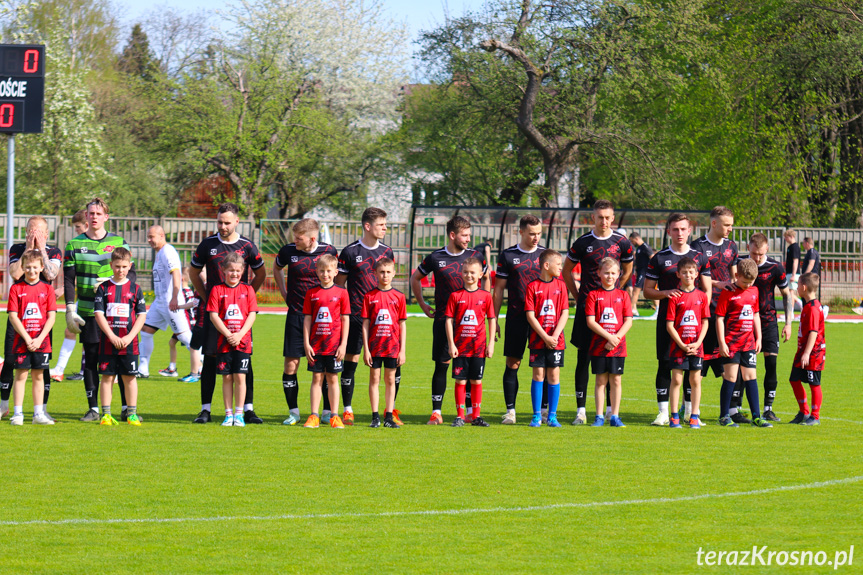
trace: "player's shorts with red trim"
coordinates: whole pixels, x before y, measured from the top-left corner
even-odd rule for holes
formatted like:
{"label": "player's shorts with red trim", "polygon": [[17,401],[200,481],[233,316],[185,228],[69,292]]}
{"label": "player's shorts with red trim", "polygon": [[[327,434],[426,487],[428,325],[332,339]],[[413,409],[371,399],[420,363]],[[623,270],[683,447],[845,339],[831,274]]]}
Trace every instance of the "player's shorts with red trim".
{"label": "player's shorts with red trim", "polygon": [[678,370],[689,371],[696,370],[701,371],[704,366],[704,359],[701,357],[693,355],[687,355],[689,356],[677,357],[671,357],[666,364],[666,368],[669,370]]}
{"label": "player's shorts with red trim", "polygon": [[251,366],[251,354],[235,350],[229,352],[217,354],[216,359],[216,372],[221,375],[238,374],[248,374]]}
{"label": "player's shorts with red trim", "polygon": [[792,367],[789,380],[793,382],[797,381],[808,384],[813,386],[817,386],[821,385],[821,371],[807,370],[797,367]]}
{"label": "player's shorts with red trim", "polygon": [[452,378],[458,380],[481,380],[484,374],[485,362],[485,358],[481,357],[460,357],[452,359]]}
{"label": "player's shorts with red trim", "polygon": [[615,375],[622,375],[624,372],[626,356],[595,356],[591,355],[590,358],[592,374],[596,375],[597,374],[609,373]]}
{"label": "player's shorts with red trim", "polygon": [[98,370],[101,375],[107,375],[112,376],[116,375],[137,377],[138,373],[138,355],[110,355],[99,354]]}
{"label": "player's shorts with red trim", "polygon": [[529,366],[533,367],[552,368],[564,366],[564,350],[546,349],[531,349],[529,355]]}
{"label": "player's shorts with red trim", "polygon": [[49,365],[52,353],[36,352],[28,352],[26,353],[14,353],[13,366],[14,370],[45,369],[49,369]]}
{"label": "player's shorts with red trim", "polygon": [[738,364],[743,367],[752,368],[756,368],[757,362],[757,353],[753,350],[749,350],[745,351],[739,351],[733,354],[731,357],[723,358],[723,365],[732,364]]}
{"label": "player's shorts with red trim", "polygon": [[307,370],[314,373],[327,373],[334,374],[343,372],[343,361],[338,360],[337,361],[333,355],[316,355],[314,362],[308,362]]}

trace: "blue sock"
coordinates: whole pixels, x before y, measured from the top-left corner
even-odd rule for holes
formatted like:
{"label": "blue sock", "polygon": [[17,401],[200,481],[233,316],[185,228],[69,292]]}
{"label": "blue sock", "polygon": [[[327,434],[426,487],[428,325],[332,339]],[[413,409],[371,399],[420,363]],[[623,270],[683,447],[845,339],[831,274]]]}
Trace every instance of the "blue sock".
{"label": "blue sock", "polygon": [[759,388],[757,379],[744,381],[747,399],[751,410],[753,419],[760,418]]}
{"label": "blue sock", "polygon": [[723,380],[720,392],[720,418],[728,415],[730,410],[734,389],[736,383],[734,382],[723,379]]}
{"label": "blue sock", "polygon": [[556,414],[558,406],[560,395],[560,385],[553,385],[549,384],[548,387],[549,412],[549,416]]}
{"label": "blue sock", "polygon": [[543,381],[539,381],[531,380],[531,395],[533,411],[537,415],[541,413],[542,396],[543,386]]}

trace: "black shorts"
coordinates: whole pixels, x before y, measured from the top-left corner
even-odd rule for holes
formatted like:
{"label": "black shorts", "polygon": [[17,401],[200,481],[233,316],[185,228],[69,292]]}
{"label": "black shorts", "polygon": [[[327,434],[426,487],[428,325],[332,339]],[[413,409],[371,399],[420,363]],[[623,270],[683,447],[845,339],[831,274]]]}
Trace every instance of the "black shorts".
{"label": "black shorts", "polygon": [[[349,333],[346,348],[346,355],[356,355],[361,353],[363,349],[363,332],[362,334],[363,318],[359,315],[351,315],[349,323]],[[301,348],[302,346],[302,339],[301,341]]]}
{"label": "black shorts", "polygon": [[505,339],[503,352],[505,357],[517,358],[522,359],[528,341],[529,335],[532,330],[527,321],[525,312],[520,313],[507,311],[504,328],[504,335]]}
{"label": "black shorts", "polygon": [[95,317],[82,317],[86,323],[81,328],[79,339],[82,344],[88,344],[99,343],[102,337],[102,333],[96,322]]}
{"label": "black shorts", "polygon": [[565,350],[554,350],[545,348],[543,349],[531,349],[529,355],[529,366],[531,367],[552,368],[564,366],[564,362]]}
{"label": "black shorts", "polygon": [[37,352],[28,352],[22,353],[18,353],[8,357],[14,358],[13,366],[15,370],[45,369],[49,369],[50,365],[51,353]]}
{"label": "black shorts", "polygon": [[590,356],[591,366],[591,371],[593,375],[608,373],[615,375],[621,375],[624,373],[625,361],[626,357],[596,356]]}
{"label": "black shorts", "polygon": [[682,357],[670,358],[666,365],[669,370],[698,371],[702,371],[704,368],[704,362],[702,357],[694,356],[686,356]]}
{"label": "black shorts", "polygon": [[326,356],[322,355],[317,355],[313,363],[310,362],[307,367],[308,371],[315,373],[327,373],[332,374],[341,373],[343,370],[343,361],[337,361],[334,356],[330,355]]}
{"label": "black shorts", "polygon": [[792,367],[789,381],[798,381],[814,386],[821,386],[821,371],[807,370],[797,367]]}
{"label": "black shorts", "polygon": [[704,361],[702,365],[702,377],[706,377],[711,369],[712,369],[715,378],[722,377],[724,373],[723,362],[724,358],[718,358]]}
{"label": "black shorts", "polygon": [[769,321],[767,322],[762,322],[762,348],[760,352],[770,354],[778,354],[780,345],[778,323],[777,321]]}
{"label": "black shorts", "polygon": [[458,380],[482,380],[485,366],[485,358],[481,357],[458,357],[452,359],[452,378]]}
{"label": "black shorts", "polygon": [[4,357],[11,357],[13,354],[13,345],[15,332],[10,320],[9,320],[7,315],[7,320],[5,336],[4,345]]}
{"label": "black shorts", "polygon": [[634,287],[638,288],[643,289],[645,278],[645,274],[643,273],[641,274],[637,274],[635,277]]}
{"label": "black shorts", "polygon": [[664,319],[667,313],[667,305],[663,306],[660,301],[658,317],[656,324],[656,359],[664,366],[670,358],[670,347],[673,343],[670,335],[667,330],[667,323]]}
{"label": "black shorts", "polygon": [[221,375],[240,374],[248,374],[251,367],[251,354],[235,350],[229,352],[217,354],[216,358],[217,362],[216,369],[217,374]]}
{"label": "black shorts", "polygon": [[449,354],[448,344],[445,327],[445,319],[441,318],[442,319],[435,319],[433,325],[433,334],[432,357],[433,361],[441,363],[449,362],[451,358]]}
{"label": "black shorts", "polygon": [[396,369],[398,366],[398,358],[373,357],[372,362],[372,369],[379,369],[382,367],[386,369]]}
{"label": "black shorts", "polygon": [[204,342],[204,331],[202,327],[195,326],[191,328],[190,348],[196,350],[201,350],[203,346]]}
{"label": "black shorts", "polygon": [[713,310],[711,310],[711,316],[708,320],[708,329],[703,344],[704,355],[711,355],[718,354],[718,342],[716,328],[716,321]]}
{"label": "black shorts", "polygon": [[212,325],[209,312],[203,314],[203,324],[201,328],[203,345],[202,352],[204,355],[213,356],[217,355],[219,331]]}
{"label": "black shorts", "polygon": [[585,302],[578,300],[576,306],[576,310],[573,328],[570,342],[580,350],[588,350],[590,345],[593,333],[587,326],[586,315],[584,309]]}
{"label": "black shorts", "polygon": [[100,375],[104,375],[115,376],[115,375],[136,377],[138,373],[138,355],[106,355],[100,354],[98,360],[98,370]]}
{"label": "black shorts", "polygon": [[738,364],[743,367],[752,368],[756,368],[757,362],[757,353],[753,350],[748,351],[739,351],[727,358],[722,358],[723,362],[723,365],[732,364]]}
{"label": "black shorts", "polygon": [[288,312],[285,322],[283,352],[283,356],[287,358],[301,358],[305,356],[303,336],[304,315]]}

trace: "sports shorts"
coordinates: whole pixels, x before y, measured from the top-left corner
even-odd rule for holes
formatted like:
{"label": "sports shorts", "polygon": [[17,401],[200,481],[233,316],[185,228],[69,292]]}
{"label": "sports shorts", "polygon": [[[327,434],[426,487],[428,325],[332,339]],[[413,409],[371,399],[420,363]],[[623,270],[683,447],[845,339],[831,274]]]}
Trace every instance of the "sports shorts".
{"label": "sports shorts", "polygon": [[6,358],[13,358],[13,368],[16,370],[45,369],[49,369],[51,357],[52,353],[38,352],[28,352],[22,353],[16,353]]}
{"label": "sports shorts", "polygon": [[667,369],[672,370],[694,371],[696,370],[700,372],[705,368],[703,358],[698,356],[686,356],[682,357],[671,357],[667,363]]}
{"label": "sports shorts", "polygon": [[248,374],[251,366],[251,354],[235,350],[229,352],[216,354],[216,366],[217,374],[221,375],[240,374]]}
{"label": "sports shorts", "polygon": [[503,352],[505,357],[517,358],[522,359],[532,329],[529,325],[526,318],[526,311],[521,313],[508,311],[505,319],[504,330],[504,335],[505,339]]}
{"label": "sports shorts", "polygon": [[303,340],[303,333],[304,315],[293,313],[289,311],[286,316],[284,333],[283,356],[289,358],[301,358],[305,356]]}
{"label": "sports shorts", "polygon": [[626,357],[598,356],[590,355],[591,371],[593,375],[607,373],[615,375],[620,375],[624,373],[624,370]]}
{"label": "sports shorts", "polygon": [[565,350],[554,350],[545,348],[543,349],[531,349],[529,355],[529,367],[535,367],[547,368],[564,367],[564,362]]}
{"label": "sports shorts", "polygon": [[379,369],[382,367],[386,369],[396,369],[398,366],[398,358],[380,357],[373,357],[372,362],[372,369]]}
{"label": "sports shorts", "polygon": [[780,345],[779,336],[778,321],[772,321],[762,322],[762,346],[761,353],[778,354]]}
{"label": "sports shorts", "polygon": [[138,355],[108,355],[100,354],[98,360],[98,370],[101,375],[107,375],[112,376],[116,375],[125,376],[137,377],[138,373]]}
{"label": "sports shorts", "polygon": [[757,354],[753,349],[748,351],[739,351],[727,358],[722,358],[723,362],[723,365],[732,364],[738,364],[743,367],[752,368],[756,368],[757,362]]}
{"label": "sports shorts", "polygon": [[435,319],[433,323],[433,333],[432,356],[433,361],[440,363],[444,363],[449,362],[451,358],[449,352],[448,344],[445,327],[445,318]]}
{"label": "sports shorts", "polygon": [[314,362],[309,362],[307,367],[308,371],[315,373],[327,373],[332,374],[341,373],[343,370],[343,361],[336,360],[334,356],[317,355]]}
{"label": "sports shorts", "polygon": [[165,330],[169,327],[175,333],[189,332],[191,329],[184,309],[173,312],[169,310],[167,302],[160,300],[156,300],[149,308],[146,316],[145,325],[161,330]]}
{"label": "sports shorts", "polygon": [[[360,315],[351,315],[349,323],[349,333],[346,348],[346,355],[356,355],[361,353],[363,349],[363,336],[362,332],[363,320]],[[301,341],[301,348],[302,346],[302,339]]]}
{"label": "sports shorts", "polygon": [[485,358],[481,357],[463,357],[458,357],[452,359],[452,378],[458,380],[482,380],[485,366]]}
{"label": "sports shorts", "polygon": [[789,381],[799,381],[813,386],[817,386],[821,385],[821,371],[807,370],[797,367],[792,367],[790,375]]}
{"label": "sports shorts", "polygon": [[593,333],[587,326],[586,315],[584,309],[584,303],[579,299],[576,305],[576,311],[572,333],[570,342],[580,350],[588,350],[590,345]]}

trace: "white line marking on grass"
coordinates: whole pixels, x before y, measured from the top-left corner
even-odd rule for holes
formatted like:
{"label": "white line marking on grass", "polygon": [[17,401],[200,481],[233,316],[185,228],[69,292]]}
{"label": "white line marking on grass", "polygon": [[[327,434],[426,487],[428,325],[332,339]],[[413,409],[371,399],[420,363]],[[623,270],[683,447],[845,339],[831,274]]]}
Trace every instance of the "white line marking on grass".
{"label": "white line marking on grass", "polygon": [[854,476],[846,478],[756,490],[701,494],[688,496],[589,502],[583,503],[564,503],[534,506],[502,507],[409,511],[394,511],[359,513],[293,514],[266,516],[234,516],[116,519],[72,519],[52,520],[0,521],[0,526],[55,525],[99,525],[122,524],[175,523],[229,521],[271,521],[305,519],[321,519],[370,518],[425,516],[481,514],[505,512],[526,512],[562,509],[580,509],[602,507],[612,507],[647,504],[662,504],[745,496],[760,495],[791,491],[804,490],[863,482],[863,476]]}

